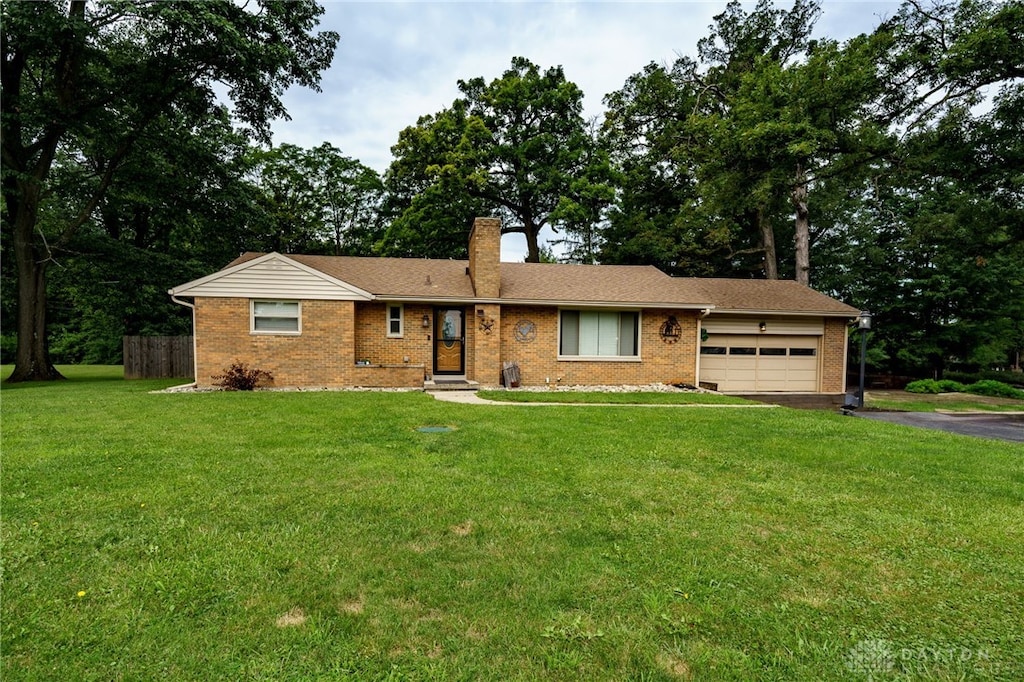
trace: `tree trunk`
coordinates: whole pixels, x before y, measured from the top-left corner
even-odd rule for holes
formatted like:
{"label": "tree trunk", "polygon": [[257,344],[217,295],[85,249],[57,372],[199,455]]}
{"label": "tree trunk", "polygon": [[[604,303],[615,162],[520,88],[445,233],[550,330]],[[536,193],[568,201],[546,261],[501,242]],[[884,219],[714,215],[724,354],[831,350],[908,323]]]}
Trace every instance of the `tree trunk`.
{"label": "tree trunk", "polygon": [[528,254],[525,262],[536,263],[540,263],[540,255],[538,239],[539,233],[541,226],[537,225],[532,215],[532,211],[528,208],[520,213],[523,221],[522,230],[526,237]]}
{"label": "tree trunk", "polygon": [[524,231],[526,236],[528,252],[526,258],[526,262],[533,263],[540,263],[540,255],[538,239],[538,230],[528,229]]}
{"label": "tree trunk", "polygon": [[17,347],[14,371],[8,381],[12,382],[35,381],[47,381],[64,378],[54,367],[49,357],[46,322],[46,273],[48,261],[40,258],[32,244],[32,229],[35,223],[35,210],[25,204],[32,202],[32,197],[20,202],[14,226],[14,246],[18,275]]}
{"label": "tree trunk", "polygon": [[796,181],[792,193],[792,200],[795,211],[795,231],[794,235],[795,249],[795,281],[809,287],[809,273],[810,269],[809,256],[809,214],[807,200],[807,181],[801,165],[797,164]]}
{"label": "tree trunk", "polygon": [[764,250],[763,260],[764,272],[766,279],[779,279],[774,232],[772,227],[770,218],[760,206],[757,210],[757,222],[760,233],[762,246]]}
{"label": "tree trunk", "polygon": [[[17,345],[14,370],[8,381],[47,381],[64,378],[54,367],[49,355],[46,321],[47,304],[46,273],[51,256],[46,240],[42,239],[45,253],[34,245],[43,184],[50,172],[59,143],[66,131],[66,123],[59,117],[47,124],[32,151],[23,144],[20,102],[22,81],[27,64],[27,55],[19,49],[8,55],[5,41],[3,80],[4,93],[2,134],[4,160],[15,179],[5,177],[3,186],[7,215],[13,230],[13,240],[18,281]],[[69,28],[55,36],[62,46],[55,66],[53,92],[61,112],[69,112],[77,96],[77,87],[84,51],[84,42]],[[81,23],[85,15],[86,0],[73,0],[68,7],[68,17]],[[77,227],[71,226],[65,231],[68,238]]]}

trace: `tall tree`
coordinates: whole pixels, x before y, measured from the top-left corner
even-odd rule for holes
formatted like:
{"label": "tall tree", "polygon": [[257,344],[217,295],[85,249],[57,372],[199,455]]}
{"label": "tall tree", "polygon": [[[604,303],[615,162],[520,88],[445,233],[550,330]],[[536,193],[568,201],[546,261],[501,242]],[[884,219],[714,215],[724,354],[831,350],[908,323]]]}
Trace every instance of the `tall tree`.
{"label": "tall tree", "polygon": [[[503,231],[524,233],[528,242],[528,261],[539,261],[538,233],[545,224],[557,227],[564,218],[560,210],[577,212],[572,197],[600,195],[600,190],[582,184],[600,184],[601,173],[590,166],[603,163],[601,155],[592,153],[594,141],[582,116],[582,90],[566,79],[561,66],[542,71],[526,58],[514,57],[511,68],[490,83],[479,77],[457,83],[463,95],[444,111],[421,118],[417,125],[403,130],[393,152],[396,158],[389,171],[389,184],[406,187],[407,203],[388,237],[417,229],[409,218],[432,232],[452,232],[468,229],[469,210],[482,207],[504,217]],[[455,220],[448,217],[455,206]]]}
{"label": "tall tree", "polygon": [[1006,85],[985,114],[975,117],[967,107],[950,109],[941,119],[907,137],[894,161],[877,166],[851,204],[844,230],[828,234],[818,245],[822,285],[846,299],[862,303],[875,313],[877,323],[872,334],[880,368],[902,373],[928,372],[937,377],[951,365],[982,367],[1016,364],[1024,344],[1024,187],[1018,170],[1024,166],[1024,85]]}
{"label": "tall tree", "polygon": [[377,173],[354,159],[344,156],[339,149],[326,142],[312,149],[304,149],[295,145],[284,144],[268,149],[254,149],[249,156],[250,174],[259,194],[261,234],[250,247],[289,253],[332,253],[336,255],[370,255],[379,230],[379,210],[383,186]]}
{"label": "tall tree", "polygon": [[[4,219],[10,232],[18,274],[18,348],[12,381],[60,378],[47,353],[46,278],[48,267],[95,212],[134,148],[149,130],[168,115],[199,122],[216,110],[215,84],[227,85],[235,117],[249,133],[265,140],[269,137],[269,120],[287,115],[280,94],[293,83],[317,89],[321,71],[329,65],[338,36],[332,32],[312,33],[323,10],[311,0],[292,3],[262,2],[254,7],[224,0],[199,3],[171,3],[137,0],[117,2],[56,1],[2,4],[2,140]],[[54,187],[53,170],[58,155],[78,169],[69,175],[75,186]],[[64,204],[61,211],[47,211],[48,201]]]}
{"label": "tall tree", "polygon": [[[609,227],[630,226],[645,236],[632,248],[633,254],[648,252],[670,257],[669,270],[689,274],[722,274],[755,269],[768,278],[779,277],[775,230],[776,218],[787,202],[778,192],[778,178],[785,177],[786,187],[792,186],[796,168],[775,153],[783,129],[791,136],[799,127],[798,121],[763,121],[766,112],[774,116],[781,99],[788,101],[795,86],[780,75],[811,46],[811,32],[821,7],[815,0],[796,0],[791,10],[776,9],[769,0],[761,0],[750,13],[734,0],[715,18],[708,35],[698,43],[698,60],[682,56],[669,68],[654,66],[631,78],[624,89],[609,96],[604,140],[612,144],[627,181]],[[612,258],[633,257],[611,245],[606,249]],[[649,219],[641,216],[653,206],[660,207]],[[757,98],[767,96],[770,104]]]}
{"label": "tall tree", "polygon": [[664,271],[677,276],[709,276],[732,274],[730,252],[736,242],[726,222],[711,210],[707,203],[698,201],[696,169],[686,144],[685,126],[698,101],[698,92],[689,81],[689,60],[679,60],[670,67],[651,63],[629,78],[623,88],[605,97],[606,111],[600,137],[601,145],[607,149],[617,173],[617,197],[602,226],[599,260],[607,263],[655,265]]}

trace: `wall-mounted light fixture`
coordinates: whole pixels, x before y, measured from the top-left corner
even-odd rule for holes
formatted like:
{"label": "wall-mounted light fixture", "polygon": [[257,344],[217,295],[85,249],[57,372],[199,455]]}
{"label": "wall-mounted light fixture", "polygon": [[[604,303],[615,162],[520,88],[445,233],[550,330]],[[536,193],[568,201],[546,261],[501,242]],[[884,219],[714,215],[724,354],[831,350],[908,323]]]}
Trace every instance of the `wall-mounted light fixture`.
{"label": "wall-mounted light fixture", "polygon": [[479,317],[484,317],[485,313],[484,309],[480,308],[476,309],[476,316]]}
{"label": "wall-mounted light fixture", "polygon": [[422,325],[425,329],[430,327],[430,316],[426,314],[424,314],[422,318]]}
{"label": "wall-mounted light fixture", "polygon": [[767,329],[766,323],[765,321],[761,321],[760,323],[759,321],[759,331],[762,332],[766,332],[766,327]]}

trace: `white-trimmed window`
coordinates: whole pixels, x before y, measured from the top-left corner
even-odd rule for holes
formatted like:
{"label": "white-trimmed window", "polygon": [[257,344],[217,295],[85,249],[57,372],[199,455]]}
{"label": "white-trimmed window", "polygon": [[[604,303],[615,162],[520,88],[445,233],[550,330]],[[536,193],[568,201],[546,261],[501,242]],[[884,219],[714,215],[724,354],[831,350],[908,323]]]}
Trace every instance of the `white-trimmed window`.
{"label": "white-trimmed window", "polygon": [[272,334],[299,334],[301,330],[301,305],[299,301],[252,300],[251,305],[251,333]]}
{"label": "white-trimmed window", "polygon": [[574,357],[595,358],[639,358],[639,343],[640,313],[635,311],[614,311],[560,310],[559,341],[559,355],[568,358]]}
{"label": "white-trimmed window", "polygon": [[390,303],[386,305],[387,315],[387,338],[402,338],[404,333],[404,312],[402,304],[394,304]]}

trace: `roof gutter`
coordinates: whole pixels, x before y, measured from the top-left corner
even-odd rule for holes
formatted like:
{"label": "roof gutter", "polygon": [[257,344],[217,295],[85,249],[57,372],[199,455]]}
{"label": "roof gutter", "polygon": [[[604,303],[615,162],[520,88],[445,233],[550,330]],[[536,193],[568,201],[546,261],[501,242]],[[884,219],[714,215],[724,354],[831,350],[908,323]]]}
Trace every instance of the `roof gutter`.
{"label": "roof gutter", "polygon": [[[836,311],[809,311],[805,310],[801,311],[791,310],[758,310],[718,308],[712,311],[717,314],[740,315],[746,315],[763,317],[768,316],[791,317],[827,317],[850,318],[852,313]],[[852,317],[856,317],[855,313]]]}
{"label": "roof gutter", "polygon": [[194,311],[196,306],[193,304],[178,298],[176,294],[174,289],[168,290],[168,292],[173,302],[191,309]]}
{"label": "roof gutter", "polygon": [[693,310],[708,312],[714,307],[706,303],[688,303],[645,301],[588,301],[541,299],[489,298],[455,297],[375,294],[375,299],[383,301],[406,302],[483,304],[559,307],[576,307],[649,309],[654,308]]}

